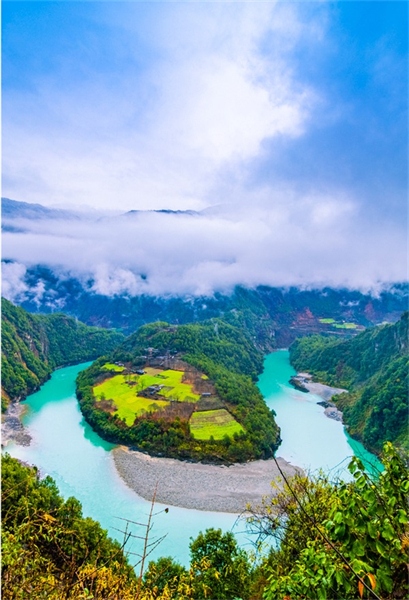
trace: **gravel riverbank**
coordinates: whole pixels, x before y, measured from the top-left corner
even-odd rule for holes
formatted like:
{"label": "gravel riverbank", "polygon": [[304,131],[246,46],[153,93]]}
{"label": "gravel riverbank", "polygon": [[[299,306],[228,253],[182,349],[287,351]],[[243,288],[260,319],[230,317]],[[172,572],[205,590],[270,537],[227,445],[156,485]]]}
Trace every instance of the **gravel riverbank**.
{"label": "gravel riverbank", "polygon": [[325,407],[324,412],[326,416],[335,420],[342,422],[343,417],[342,413],[331,400],[332,396],[349,391],[345,389],[332,387],[327,385],[312,381],[312,376],[308,373],[299,373],[291,378],[290,382],[295,388],[305,392],[310,392],[321,397],[323,401],[317,403]]}
{"label": "gravel riverbank", "polygon": [[[185,462],[172,459],[153,457],[121,446],[113,450],[114,461],[118,472],[125,483],[139,495],[150,501],[157,483],[157,502],[185,508],[212,511],[239,513],[245,510],[247,503],[254,505],[259,504],[263,495],[271,494],[271,481],[280,475],[274,460],[263,460],[229,466],[219,466]],[[286,476],[290,476],[301,470],[279,457],[278,462]]]}
{"label": "gravel riverbank", "polygon": [[12,402],[8,407],[6,413],[2,415],[1,434],[1,441],[2,447],[7,446],[8,443],[12,441],[20,445],[29,446],[31,441],[31,436],[24,427],[21,421],[21,419],[26,407],[19,402]]}
{"label": "gravel riverbank", "polygon": [[312,375],[308,373],[298,373],[294,376],[291,379],[306,391],[308,391],[321,397],[325,401],[329,401],[335,395],[349,391],[341,388],[332,387],[327,385],[312,381]]}

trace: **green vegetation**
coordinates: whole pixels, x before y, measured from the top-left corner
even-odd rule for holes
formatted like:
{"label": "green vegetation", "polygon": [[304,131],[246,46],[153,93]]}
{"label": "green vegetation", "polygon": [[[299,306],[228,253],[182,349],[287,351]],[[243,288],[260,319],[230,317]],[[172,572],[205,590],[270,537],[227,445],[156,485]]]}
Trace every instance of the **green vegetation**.
{"label": "green vegetation", "polygon": [[52,478],[40,479],[36,468],[28,467],[6,454],[2,459],[2,565],[1,580],[3,600],[22,600],[42,598],[53,600],[165,600],[203,599],[215,596],[221,600],[240,596],[244,600],[249,599],[250,567],[246,552],[239,549],[233,535],[212,529],[200,534],[191,544],[191,566],[189,571],[169,558],[162,558],[155,562],[150,562],[145,573],[140,572],[138,577],[126,558],[126,547],[111,539],[96,521],[83,517],[81,504],[73,497],[63,501]]}
{"label": "green vegetation", "polygon": [[190,567],[186,569],[169,557],[150,562],[145,572],[136,575],[125,558],[126,548],[109,539],[98,523],[82,516],[81,504],[74,498],[63,501],[51,477],[39,479],[37,470],[23,465],[8,455],[2,456],[2,599],[7,600],[25,600],[29,598],[46,598],[50,600],[194,600],[216,599],[271,600],[290,598],[294,600],[357,599],[400,600],[408,597],[407,556],[409,545],[409,513],[407,501],[409,490],[408,460],[390,444],[385,444],[383,456],[384,469],[375,480],[370,478],[359,459],[354,458],[349,466],[353,481],[332,483],[323,473],[312,480],[300,474],[286,481],[286,485],[254,510],[249,508],[248,528],[258,535],[257,547],[264,546],[265,552],[258,561],[238,546],[233,534],[214,529],[201,532],[190,544]]}
{"label": "green vegetation", "polygon": [[81,504],[74,498],[62,499],[53,480],[49,477],[40,480],[36,469],[25,466],[6,454],[2,459],[2,600],[25,600],[29,598],[45,598],[53,600],[109,597],[102,594],[92,596],[85,591],[101,589],[109,583],[110,598],[121,598],[121,591],[132,586],[136,579],[134,572],[127,562],[120,544],[110,539],[98,523],[92,519],[83,517]]}
{"label": "green vegetation", "polygon": [[[255,347],[249,335],[219,319],[199,325],[170,326],[166,322],[147,325],[131,336],[108,358],[101,358],[77,378],[77,393],[84,416],[94,429],[103,437],[111,442],[132,445],[150,453],[180,458],[221,462],[232,462],[271,457],[279,442],[279,431],[272,412],[267,408],[261,395],[253,382],[262,368],[263,355]],[[222,409],[231,416],[231,424],[221,423],[208,435],[201,437],[195,425],[195,416],[191,422],[192,413]],[[145,396],[153,403],[162,398],[172,399],[168,406],[157,407],[155,411],[141,415],[138,411],[141,406],[128,404],[129,413],[121,412],[126,404],[125,396],[130,394],[136,402],[136,394],[143,395],[143,387],[161,384],[161,389]],[[127,371],[110,379],[120,382],[126,392],[124,397],[102,386],[112,385],[106,380],[109,373],[101,367],[108,362],[126,364]],[[213,390],[201,396],[196,388],[201,385]],[[139,369],[147,373],[134,378],[135,386],[131,386],[133,375]],[[166,369],[162,366],[166,361],[172,368]],[[100,399],[102,392],[106,403],[102,404]]]}
{"label": "green vegetation", "polygon": [[37,389],[49,377],[52,370],[57,367],[93,359],[114,349],[124,338],[121,333],[87,326],[64,314],[40,315],[32,315],[2,298],[2,409],[6,408],[10,400],[22,399]]}
{"label": "green vegetation", "polygon": [[409,546],[408,512],[407,497],[409,486],[407,458],[399,455],[391,444],[385,444],[383,458],[384,470],[375,481],[370,478],[358,458],[352,459],[349,469],[353,475],[353,482],[333,484],[323,475],[314,480],[298,475],[290,480],[283,491],[264,502],[263,508],[253,514],[252,529],[264,539],[277,541],[258,569],[258,585],[265,600],[274,600],[281,598],[321,600],[336,598],[347,600],[359,598],[398,599],[408,598],[409,588],[407,573],[407,553]]}
{"label": "green vegetation", "polygon": [[333,326],[338,329],[356,329],[357,327],[358,326],[354,323],[335,323]]}
{"label": "green vegetation", "polygon": [[118,373],[123,371],[125,367],[124,366],[120,366],[113,363],[105,363],[102,367],[102,369],[113,372],[118,372]]}
{"label": "green vegetation", "polygon": [[182,382],[184,372],[170,369],[162,370],[156,370],[147,368],[146,370],[147,374],[139,376],[137,380],[141,389],[151,386],[164,386],[158,392],[159,395],[171,399],[183,402],[194,402],[200,399],[200,394],[194,393],[192,385]]}
{"label": "green vegetation", "polygon": [[369,329],[349,340],[343,341],[317,336],[306,337],[295,341],[290,348],[290,359],[294,367],[300,371],[308,371],[318,380],[328,384],[348,389],[349,393],[340,395],[334,398],[339,408],[343,411],[344,421],[349,427],[349,433],[363,442],[366,447],[379,454],[385,441],[391,441],[400,446],[408,448],[408,372],[409,368],[408,347],[408,312],[399,321],[392,325],[387,324]]}
{"label": "green vegetation", "polygon": [[351,322],[338,322],[333,318],[319,318],[318,321],[323,324],[330,325],[336,329],[345,329],[350,330],[357,329],[358,327],[357,323]]}
{"label": "green vegetation", "polygon": [[[100,405],[113,412],[129,426],[133,424],[136,417],[149,412],[154,412],[169,405],[171,399],[180,402],[195,402],[200,399],[200,394],[193,393],[191,384],[183,383],[182,379],[184,375],[184,371],[154,369],[147,367],[143,375],[127,373],[123,375],[117,375],[94,386],[93,393],[97,401],[104,401],[105,405]],[[159,398],[146,397],[138,394],[152,386],[158,389],[154,392]],[[107,363],[101,369],[113,371],[107,368]],[[123,371],[126,367],[118,367]]]}
{"label": "green vegetation", "polygon": [[[114,411],[115,415],[124,420],[128,426],[132,425],[136,416],[144,414],[148,412],[153,412],[161,407],[167,406],[170,402],[144,398],[136,395],[135,388],[129,385],[129,380],[123,375],[118,375],[104,381],[94,387],[94,397],[98,401],[108,402],[108,409]],[[133,381],[135,382],[136,376]]]}
{"label": "green vegetation", "polygon": [[225,435],[232,437],[236,434],[243,433],[244,431],[242,427],[226,409],[219,409],[218,410],[198,411],[194,412],[190,419],[190,431],[195,438],[201,440],[208,440],[211,438],[218,440],[223,439]]}

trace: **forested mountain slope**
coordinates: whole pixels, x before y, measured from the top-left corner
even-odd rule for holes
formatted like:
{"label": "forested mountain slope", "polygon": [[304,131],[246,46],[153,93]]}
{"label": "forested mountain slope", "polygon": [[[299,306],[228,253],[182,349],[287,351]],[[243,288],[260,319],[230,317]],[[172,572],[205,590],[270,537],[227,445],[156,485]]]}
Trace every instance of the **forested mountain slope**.
{"label": "forested mountain slope", "polygon": [[316,379],[328,384],[348,389],[350,393],[338,395],[335,399],[337,406],[344,412],[344,421],[349,427],[349,433],[361,440],[370,449],[379,452],[386,440],[408,447],[408,371],[409,367],[408,348],[408,313],[404,313],[401,319],[393,325],[387,324],[371,328],[349,340],[340,341],[320,336],[311,336],[296,340],[290,347],[290,359],[294,367],[299,371],[309,371]]}
{"label": "forested mountain slope", "polygon": [[63,314],[41,315],[33,315],[2,298],[2,406],[6,406],[9,400],[21,399],[33,391],[48,378],[53,369],[60,366],[93,359],[115,348],[125,337],[119,332],[84,325],[73,318]]}
{"label": "forested mountain slope", "polygon": [[49,267],[39,265],[27,268],[23,283],[24,292],[15,296],[13,301],[32,313],[49,313],[57,310],[76,317],[85,324],[119,328],[129,334],[144,324],[161,321],[177,324],[185,324],[204,321],[214,317],[222,318],[237,326],[243,323],[250,329],[258,346],[265,351],[270,351],[276,347],[287,347],[298,336],[319,332],[329,332],[341,337],[348,337],[360,328],[378,324],[384,321],[395,322],[408,305],[408,284],[398,284],[375,295],[354,290],[326,288],[322,289],[276,288],[261,285],[253,289],[237,286],[228,294],[215,291],[207,296],[154,296],[145,294],[133,295],[127,292],[104,295],[97,292],[92,278],[85,283],[71,276],[53,272]]}

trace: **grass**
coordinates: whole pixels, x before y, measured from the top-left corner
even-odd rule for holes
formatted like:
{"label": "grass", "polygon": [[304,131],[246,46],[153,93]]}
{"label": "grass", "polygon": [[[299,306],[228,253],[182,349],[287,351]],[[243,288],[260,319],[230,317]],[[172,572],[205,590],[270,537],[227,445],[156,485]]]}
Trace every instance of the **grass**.
{"label": "grass", "polygon": [[122,372],[123,371],[125,367],[124,366],[120,366],[112,363],[107,363],[102,366],[102,369],[112,371],[118,372]]}
{"label": "grass", "polygon": [[331,324],[334,328],[341,329],[356,329],[357,325],[354,323],[338,323],[332,318],[318,318],[319,322],[323,324]]}
{"label": "grass", "polygon": [[211,436],[216,440],[221,440],[226,435],[233,437],[234,433],[239,433],[244,431],[243,427],[242,427],[226,409],[219,409],[218,410],[202,411],[198,411],[193,413],[190,420],[190,429],[192,434],[196,439],[203,440],[209,440]]}
{"label": "grass", "polygon": [[183,373],[182,371],[168,370],[161,371],[157,369],[147,368],[145,370],[146,374],[138,377],[139,389],[143,389],[150,386],[157,385],[162,385],[165,387],[157,393],[165,398],[191,402],[195,402],[200,399],[200,394],[196,394],[193,392],[191,384],[182,383]]}
{"label": "grass", "polygon": [[[125,421],[128,426],[132,425],[136,417],[146,413],[154,411],[163,406],[167,406],[169,402],[165,400],[159,401],[136,396],[137,390],[137,386],[130,386],[126,381],[124,375],[117,375],[94,387],[94,394],[97,400],[104,398],[108,400],[112,400],[117,408],[116,414]],[[132,376],[133,381],[137,379],[137,376]]]}

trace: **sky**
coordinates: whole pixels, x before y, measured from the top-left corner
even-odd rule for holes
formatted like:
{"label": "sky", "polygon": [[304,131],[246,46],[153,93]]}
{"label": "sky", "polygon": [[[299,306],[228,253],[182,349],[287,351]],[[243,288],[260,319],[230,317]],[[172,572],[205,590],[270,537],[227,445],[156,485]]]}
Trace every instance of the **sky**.
{"label": "sky", "polygon": [[[51,264],[53,268],[102,279],[101,289],[132,293],[208,293],[240,283],[252,286],[259,284],[367,287],[406,279],[407,221],[407,194],[408,4],[400,1],[286,2],[32,2],[6,1],[2,3],[3,196],[15,200],[75,210],[87,215],[81,227],[58,223],[43,224],[41,234],[33,224],[30,234],[5,234],[2,254],[26,266],[36,261]],[[151,214],[132,224],[112,218],[110,226],[90,224],[89,214],[163,209],[202,211],[200,219]],[[134,283],[115,284],[118,271],[128,273],[120,280]]]}

